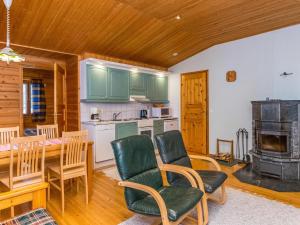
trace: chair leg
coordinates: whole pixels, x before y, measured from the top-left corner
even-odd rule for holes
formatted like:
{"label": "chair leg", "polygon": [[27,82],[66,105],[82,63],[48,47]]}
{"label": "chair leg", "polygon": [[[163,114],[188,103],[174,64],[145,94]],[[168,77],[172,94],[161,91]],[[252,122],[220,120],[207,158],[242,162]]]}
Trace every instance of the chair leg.
{"label": "chair leg", "polygon": [[219,204],[224,204],[226,201],[226,195],[225,186],[224,184],[220,187],[221,189],[221,196],[217,198],[215,196],[209,195],[208,199],[210,199],[210,200],[215,202]]}
{"label": "chair leg", "polygon": [[208,207],[207,201],[207,197],[205,193],[204,194],[201,201],[202,203],[203,215],[204,225],[207,225],[209,220]]}
{"label": "chair leg", "polygon": [[77,178],[76,179],[77,190],[76,190],[78,194],[79,190],[79,180],[80,178],[79,177]]}
{"label": "chair leg", "polygon": [[60,177],[61,192],[61,202],[62,214],[64,214],[65,203],[64,198],[64,181],[62,177]]}
{"label": "chair leg", "polygon": [[50,171],[48,168],[47,176],[47,180],[49,184],[47,191],[48,195],[48,202],[50,199],[50,185],[51,187],[50,180]]}
{"label": "chair leg", "polygon": [[159,219],[157,220],[156,220],[152,223],[150,224],[153,225],[162,225],[162,221]]}
{"label": "chair leg", "polygon": [[15,215],[14,210],[14,206],[12,206],[10,207],[11,211],[11,217],[14,217],[14,213]]}
{"label": "chair leg", "polygon": [[203,225],[204,224],[203,221],[203,214],[202,209],[201,202],[198,203],[196,208],[197,208],[198,223],[198,225]]}
{"label": "chair leg", "polygon": [[89,198],[88,193],[88,180],[87,173],[84,177],[85,185],[85,193],[86,197],[85,195],[86,200],[86,204],[88,204],[88,196]]}
{"label": "chair leg", "polygon": [[227,197],[224,183],[221,188],[221,197],[220,204],[224,204],[226,201]]}

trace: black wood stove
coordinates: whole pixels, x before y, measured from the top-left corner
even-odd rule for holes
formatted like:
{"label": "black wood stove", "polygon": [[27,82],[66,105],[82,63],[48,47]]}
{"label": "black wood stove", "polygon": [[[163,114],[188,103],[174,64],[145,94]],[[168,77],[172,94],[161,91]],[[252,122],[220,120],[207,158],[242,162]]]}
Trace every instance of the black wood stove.
{"label": "black wood stove", "polygon": [[260,175],[270,176],[284,180],[300,180],[300,149],[299,145],[300,141],[300,100],[271,100],[267,101],[252,101],[252,115],[253,119],[252,123],[253,129],[253,138],[252,142],[253,148],[251,152],[253,160],[253,170]]}

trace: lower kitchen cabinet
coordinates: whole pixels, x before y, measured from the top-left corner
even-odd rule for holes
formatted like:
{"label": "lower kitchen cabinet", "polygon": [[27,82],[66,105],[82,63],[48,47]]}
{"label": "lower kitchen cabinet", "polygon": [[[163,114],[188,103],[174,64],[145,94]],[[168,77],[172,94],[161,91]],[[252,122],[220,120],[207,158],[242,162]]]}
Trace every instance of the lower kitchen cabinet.
{"label": "lower kitchen cabinet", "polygon": [[153,129],[154,135],[160,134],[164,132],[164,120],[154,120],[153,125]]}
{"label": "lower kitchen cabinet", "polygon": [[[164,131],[164,120],[154,120],[153,123],[153,130],[154,136],[158,134],[162,134]],[[157,147],[157,143],[156,145],[155,137],[153,141],[154,146],[155,150]]]}
{"label": "lower kitchen cabinet", "polygon": [[138,129],[137,122],[131,122],[129,123],[122,123],[116,124],[116,139],[119,139],[124,138],[130,136],[137,135],[138,133]]}

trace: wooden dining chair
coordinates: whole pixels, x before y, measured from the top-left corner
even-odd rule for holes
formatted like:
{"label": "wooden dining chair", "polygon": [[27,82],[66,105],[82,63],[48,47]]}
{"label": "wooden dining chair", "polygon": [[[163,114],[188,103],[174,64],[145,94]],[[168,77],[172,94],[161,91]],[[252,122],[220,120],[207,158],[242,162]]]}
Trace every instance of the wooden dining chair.
{"label": "wooden dining chair", "polygon": [[15,126],[17,127],[10,127],[4,128],[0,128],[0,145],[10,144],[11,140],[16,137],[19,137],[19,126]]}
{"label": "wooden dining chair", "polygon": [[[41,136],[21,137],[12,139],[11,143],[9,173],[6,177],[0,179],[0,182],[6,186],[10,191],[36,184],[42,184],[45,180],[44,172],[45,150],[45,143],[46,137],[43,135]],[[14,208],[12,205],[11,211],[12,217],[14,214]]]}
{"label": "wooden dining chair", "polygon": [[56,124],[52,124],[54,125],[37,125],[37,135],[46,135],[46,139],[54,139],[59,137],[58,132],[58,125]]}
{"label": "wooden dining chair", "polygon": [[[62,215],[64,212],[65,205],[64,198],[64,181],[76,178],[84,177],[85,189],[85,194],[86,204],[88,204],[88,191],[87,168],[87,155],[88,137],[88,133],[86,129],[82,131],[68,132],[62,132],[62,143],[61,150],[60,163],[48,166],[48,181],[50,185],[48,191],[48,199],[50,199],[50,187],[52,186],[61,192],[61,199]],[[59,183],[56,182],[59,181]]]}

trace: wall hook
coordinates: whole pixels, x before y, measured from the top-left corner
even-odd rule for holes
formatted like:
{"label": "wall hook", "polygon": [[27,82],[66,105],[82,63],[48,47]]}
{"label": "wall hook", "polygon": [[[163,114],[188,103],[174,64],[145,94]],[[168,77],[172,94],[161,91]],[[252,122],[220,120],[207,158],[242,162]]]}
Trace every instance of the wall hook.
{"label": "wall hook", "polygon": [[280,76],[289,76],[295,74],[293,73],[282,72],[284,73],[280,74]]}

